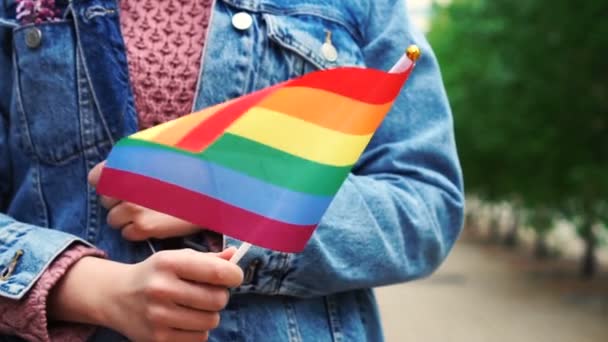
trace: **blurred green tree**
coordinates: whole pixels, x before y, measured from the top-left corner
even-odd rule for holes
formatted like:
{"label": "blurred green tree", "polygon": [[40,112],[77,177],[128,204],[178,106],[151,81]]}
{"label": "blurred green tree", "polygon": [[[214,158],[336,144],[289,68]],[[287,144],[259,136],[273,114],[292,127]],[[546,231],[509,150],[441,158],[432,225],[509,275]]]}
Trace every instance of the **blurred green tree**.
{"label": "blurred green tree", "polygon": [[[432,27],[429,37],[441,64],[446,85],[455,117],[455,128],[468,191],[488,200],[518,199],[525,208],[552,208],[577,223],[579,235],[584,239],[586,247],[581,269],[584,276],[592,276],[596,270],[595,248],[598,242],[593,228],[607,216],[608,184],[608,25],[608,1],[579,2],[535,0],[520,2],[505,0],[453,0],[446,6],[436,5]],[[544,235],[547,227],[539,227]]]}

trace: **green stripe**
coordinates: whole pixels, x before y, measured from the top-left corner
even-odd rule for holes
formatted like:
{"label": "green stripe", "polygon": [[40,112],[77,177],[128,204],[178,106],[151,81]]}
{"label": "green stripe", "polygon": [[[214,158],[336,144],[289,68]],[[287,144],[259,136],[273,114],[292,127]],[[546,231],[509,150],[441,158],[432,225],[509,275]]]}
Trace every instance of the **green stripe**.
{"label": "green stripe", "polygon": [[334,195],[337,191],[353,166],[337,167],[321,164],[301,158],[233,134],[225,133],[223,136],[201,153],[193,153],[169,146],[141,140],[129,138],[121,140],[118,145],[128,145],[145,146],[166,149],[218,164],[275,185],[304,193],[316,195]]}

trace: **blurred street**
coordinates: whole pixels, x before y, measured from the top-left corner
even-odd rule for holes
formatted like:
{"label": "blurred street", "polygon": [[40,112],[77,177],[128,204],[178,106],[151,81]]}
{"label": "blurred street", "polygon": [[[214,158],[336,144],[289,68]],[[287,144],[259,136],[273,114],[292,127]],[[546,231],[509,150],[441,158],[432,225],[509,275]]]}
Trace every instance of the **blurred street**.
{"label": "blurred street", "polygon": [[470,239],[461,239],[444,265],[431,277],[422,281],[382,288],[376,291],[380,305],[387,342],[413,341],[418,342],[462,342],[542,341],[561,342],[608,342],[608,277],[607,273],[599,274],[592,282],[578,279],[576,264],[558,260],[539,262],[524,253],[511,252],[503,247],[476,242]]}

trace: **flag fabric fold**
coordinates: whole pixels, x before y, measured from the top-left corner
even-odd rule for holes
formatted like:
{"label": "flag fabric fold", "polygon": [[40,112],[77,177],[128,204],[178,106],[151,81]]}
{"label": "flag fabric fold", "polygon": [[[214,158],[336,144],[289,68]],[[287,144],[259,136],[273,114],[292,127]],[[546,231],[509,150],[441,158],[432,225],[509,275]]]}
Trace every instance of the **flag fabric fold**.
{"label": "flag fabric fold", "polygon": [[119,141],[110,153],[97,188],[98,193],[131,202],[187,220],[205,228],[263,247],[286,252],[297,252],[302,250],[337,192],[391,107],[413,68],[413,62],[408,61],[398,72],[391,73],[372,69],[347,67],[314,72],[151,128],[134,134]]}

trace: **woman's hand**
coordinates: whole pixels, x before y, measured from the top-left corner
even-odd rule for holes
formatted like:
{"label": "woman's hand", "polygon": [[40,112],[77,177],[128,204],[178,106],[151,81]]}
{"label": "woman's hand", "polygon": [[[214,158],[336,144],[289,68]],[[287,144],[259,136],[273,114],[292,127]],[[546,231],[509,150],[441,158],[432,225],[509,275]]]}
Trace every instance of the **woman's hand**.
{"label": "woman's hand", "polygon": [[134,266],[131,275],[125,278],[123,290],[115,294],[115,303],[110,314],[110,326],[120,331],[132,340],[139,341],[199,341],[206,340],[208,331],[217,327],[220,321],[220,312],[226,305],[229,298],[228,288],[237,286],[242,282],[243,276],[239,267],[227,261],[234,252],[234,248],[222,253],[219,258],[214,254],[196,252],[192,250],[168,251],[156,253],[147,260]]}
{"label": "woman's hand", "polygon": [[[120,229],[123,237],[128,240],[135,241],[142,241],[151,238],[163,239],[172,237],[187,236],[201,230],[191,223],[166,214],[155,211],[129,202],[125,202],[112,198],[101,196],[100,200],[102,205],[109,210],[107,221],[110,226],[116,229]],[[95,187],[97,184],[105,161],[95,166],[89,173],[89,183]]]}
{"label": "woman's hand", "polygon": [[219,312],[225,307],[229,298],[228,288],[237,286],[242,282],[243,274],[240,268],[227,260],[234,254],[235,249],[229,249],[219,254],[197,252],[186,249],[158,252],[139,264],[127,265],[101,259],[86,257],[77,262],[68,272],[57,285],[49,297],[48,312],[51,319],[92,324],[108,327],[117,331],[134,341],[205,341],[208,335],[208,331],[218,326],[220,318]]}

